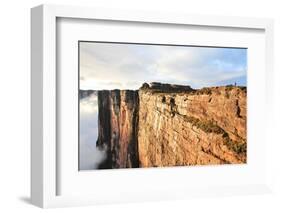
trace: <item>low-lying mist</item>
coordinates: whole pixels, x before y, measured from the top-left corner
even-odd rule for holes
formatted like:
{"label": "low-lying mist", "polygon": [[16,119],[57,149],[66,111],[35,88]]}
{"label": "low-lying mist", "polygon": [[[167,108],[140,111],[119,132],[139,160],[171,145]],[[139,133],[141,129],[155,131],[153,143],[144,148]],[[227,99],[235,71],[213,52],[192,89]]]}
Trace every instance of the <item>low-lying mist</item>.
{"label": "low-lying mist", "polygon": [[79,149],[80,153],[79,158],[79,164],[80,170],[88,170],[97,169],[98,165],[106,158],[106,152],[100,150],[96,147],[96,143],[98,135],[98,115],[97,94],[91,94],[90,96],[80,99],[80,140]]}

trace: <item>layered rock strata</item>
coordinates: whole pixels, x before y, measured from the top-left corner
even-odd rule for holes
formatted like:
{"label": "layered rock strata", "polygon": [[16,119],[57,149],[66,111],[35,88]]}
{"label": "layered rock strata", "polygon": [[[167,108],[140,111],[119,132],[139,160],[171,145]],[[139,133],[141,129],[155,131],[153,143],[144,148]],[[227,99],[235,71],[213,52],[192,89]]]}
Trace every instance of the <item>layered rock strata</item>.
{"label": "layered rock strata", "polygon": [[107,150],[107,158],[100,166],[100,168],[156,167],[173,166],[246,163],[246,152],[247,148],[246,133],[246,88],[230,86],[205,88],[199,90],[195,90],[187,86],[153,83],[151,84],[144,84],[138,91],[124,90],[98,91],[99,129],[97,147]]}
{"label": "layered rock strata", "polygon": [[98,148],[107,150],[107,155],[106,159],[98,168],[133,168],[139,166],[138,149],[138,136],[137,132],[138,128],[138,114],[139,106],[138,91],[128,90],[111,90],[113,91],[104,90],[102,91],[98,91],[98,107],[99,111],[98,122],[99,127],[97,145]]}
{"label": "layered rock strata", "polygon": [[238,87],[215,87],[189,92],[168,93],[159,92],[149,89],[139,91],[140,102],[138,142],[139,146],[139,157],[140,167],[178,166],[235,163],[246,163],[246,90]]}

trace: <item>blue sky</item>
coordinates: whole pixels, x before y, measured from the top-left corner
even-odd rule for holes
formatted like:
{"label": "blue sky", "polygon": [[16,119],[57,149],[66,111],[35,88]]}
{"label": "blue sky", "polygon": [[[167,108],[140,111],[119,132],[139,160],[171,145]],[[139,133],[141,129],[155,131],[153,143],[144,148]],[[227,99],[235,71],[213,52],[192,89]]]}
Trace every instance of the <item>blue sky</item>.
{"label": "blue sky", "polygon": [[247,62],[247,49],[225,48],[191,47],[185,46],[144,45],[108,43],[80,42],[80,89],[92,89],[96,90],[103,89],[137,89],[141,86],[143,82],[156,82],[190,85],[194,88],[199,88],[211,86],[218,86],[237,83],[237,85],[246,85]]}

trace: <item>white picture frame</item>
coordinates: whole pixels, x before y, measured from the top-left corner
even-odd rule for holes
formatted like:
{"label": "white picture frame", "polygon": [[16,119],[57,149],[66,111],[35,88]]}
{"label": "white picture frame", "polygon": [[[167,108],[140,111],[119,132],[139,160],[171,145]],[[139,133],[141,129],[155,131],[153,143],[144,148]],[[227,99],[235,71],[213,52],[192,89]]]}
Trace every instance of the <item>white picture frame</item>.
{"label": "white picture frame", "polygon": [[[269,19],[246,18],[236,17],[223,17],[196,15],[165,13],[155,13],[144,11],[128,11],[107,9],[66,6],[42,5],[31,9],[31,56],[32,60],[31,65],[31,151],[31,200],[33,204],[44,208],[53,207],[87,205],[102,203],[125,202],[136,202],[146,200],[160,200],[204,196],[263,193],[271,191],[271,181],[270,144],[273,140],[271,137],[272,114],[273,101],[270,92],[273,87],[273,21]],[[59,18],[70,19],[112,21],[140,23],[152,23],[157,25],[178,26],[197,26],[209,28],[222,28],[230,31],[236,29],[250,29],[263,31],[264,35],[264,68],[262,72],[266,78],[264,79],[260,78],[264,83],[265,87],[259,89],[264,95],[264,108],[260,109],[265,112],[262,122],[266,123],[266,130],[263,134],[264,140],[261,145],[265,150],[263,160],[265,164],[258,172],[264,174],[264,178],[260,180],[256,184],[243,183],[231,185],[227,184],[223,184],[214,186],[205,186],[201,187],[199,182],[193,183],[193,187],[187,186],[180,189],[168,184],[166,188],[163,184],[163,190],[155,189],[146,194],[143,192],[133,194],[133,191],[125,195],[126,191],[122,192],[122,196],[117,193],[113,193],[106,198],[102,196],[84,194],[76,195],[66,195],[62,194],[58,195],[59,174],[61,169],[58,163],[59,156],[57,142],[57,90],[59,82],[57,79],[57,21]],[[158,170],[157,173],[162,173],[162,175],[169,175],[170,170],[162,171]],[[122,171],[123,177],[126,177],[126,171]],[[152,174],[157,172],[152,170],[148,170]]]}

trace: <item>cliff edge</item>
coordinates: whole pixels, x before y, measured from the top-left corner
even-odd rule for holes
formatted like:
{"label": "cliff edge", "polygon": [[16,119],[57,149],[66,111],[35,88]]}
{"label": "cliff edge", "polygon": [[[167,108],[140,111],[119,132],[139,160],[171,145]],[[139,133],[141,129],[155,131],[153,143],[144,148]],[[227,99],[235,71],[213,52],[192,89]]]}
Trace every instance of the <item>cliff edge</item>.
{"label": "cliff edge", "polygon": [[100,166],[100,168],[117,168],[150,167],[222,164],[235,164],[246,163],[247,156],[246,123],[247,118],[246,109],[246,88],[234,86],[210,87],[197,90],[193,89],[189,86],[164,84],[154,82],[150,84],[145,84],[138,90],[108,90],[98,91],[99,128],[97,146],[101,149],[107,149],[107,158]]}
{"label": "cliff edge", "polygon": [[107,154],[106,160],[98,167],[102,169],[117,168],[130,168],[139,167],[138,148],[138,114],[139,106],[138,91],[128,90],[103,90],[98,92],[98,108],[99,112],[98,117],[98,134],[97,147],[100,149],[105,149]]}

